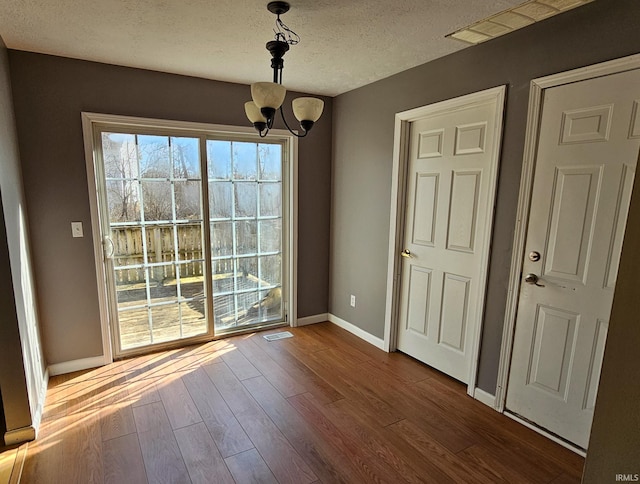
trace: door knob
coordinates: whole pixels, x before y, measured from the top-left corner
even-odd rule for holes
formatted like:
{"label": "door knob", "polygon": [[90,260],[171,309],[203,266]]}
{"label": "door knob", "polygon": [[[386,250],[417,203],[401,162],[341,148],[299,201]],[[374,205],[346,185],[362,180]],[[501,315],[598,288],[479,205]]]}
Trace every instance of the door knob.
{"label": "door knob", "polygon": [[412,257],[411,253],[409,249],[405,249],[401,252],[401,256],[407,258],[412,258]]}
{"label": "door knob", "polygon": [[529,284],[531,285],[535,285],[539,287],[546,287],[543,285],[538,283],[539,279],[537,275],[533,273],[528,273],[525,277],[524,281]]}

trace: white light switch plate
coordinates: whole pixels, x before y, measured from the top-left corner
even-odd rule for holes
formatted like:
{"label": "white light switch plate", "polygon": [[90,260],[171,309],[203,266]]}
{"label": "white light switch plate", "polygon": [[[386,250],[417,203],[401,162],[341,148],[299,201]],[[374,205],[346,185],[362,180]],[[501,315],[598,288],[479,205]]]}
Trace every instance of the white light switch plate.
{"label": "white light switch plate", "polygon": [[72,237],[76,238],[80,238],[83,237],[83,227],[82,222],[71,222],[72,233]]}

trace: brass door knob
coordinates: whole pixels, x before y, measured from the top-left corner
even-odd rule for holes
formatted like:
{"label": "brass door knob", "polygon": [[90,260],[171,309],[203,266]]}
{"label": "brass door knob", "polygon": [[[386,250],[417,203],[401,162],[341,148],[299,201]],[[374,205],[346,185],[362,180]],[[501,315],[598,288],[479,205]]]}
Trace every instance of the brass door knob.
{"label": "brass door knob", "polygon": [[528,273],[525,277],[524,281],[528,284],[533,285],[535,285],[539,287],[546,287],[543,285],[538,283],[539,279],[537,275],[533,273]]}

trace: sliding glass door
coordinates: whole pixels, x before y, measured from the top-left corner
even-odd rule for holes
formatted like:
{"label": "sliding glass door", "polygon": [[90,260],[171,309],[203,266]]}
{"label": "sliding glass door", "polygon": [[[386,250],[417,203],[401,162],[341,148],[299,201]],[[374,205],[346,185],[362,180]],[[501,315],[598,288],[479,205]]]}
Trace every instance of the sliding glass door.
{"label": "sliding glass door", "polygon": [[211,237],[212,284],[215,328],[217,333],[232,331],[237,328],[274,321],[282,321],[284,317],[282,302],[282,191],[282,145],[276,144],[222,140],[207,140],[209,206]]}
{"label": "sliding glass door", "polygon": [[286,242],[285,232],[287,208],[283,180],[285,140],[266,141],[244,136],[222,136],[211,133],[184,133],[163,129],[134,129],[116,125],[95,127],[94,140],[98,145],[96,160],[96,178],[105,260],[105,272],[114,352],[117,357],[175,344],[179,341],[209,339],[213,336],[286,322]]}

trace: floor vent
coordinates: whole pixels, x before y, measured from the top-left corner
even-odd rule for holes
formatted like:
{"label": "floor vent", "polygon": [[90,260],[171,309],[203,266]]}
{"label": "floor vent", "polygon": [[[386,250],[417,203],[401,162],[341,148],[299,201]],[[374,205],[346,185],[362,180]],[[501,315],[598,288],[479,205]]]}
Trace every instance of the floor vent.
{"label": "floor vent", "polygon": [[284,331],[284,332],[275,333],[266,335],[263,337],[268,341],[274,341],[287,338],[293,337],[292,333],[288,331]]}

